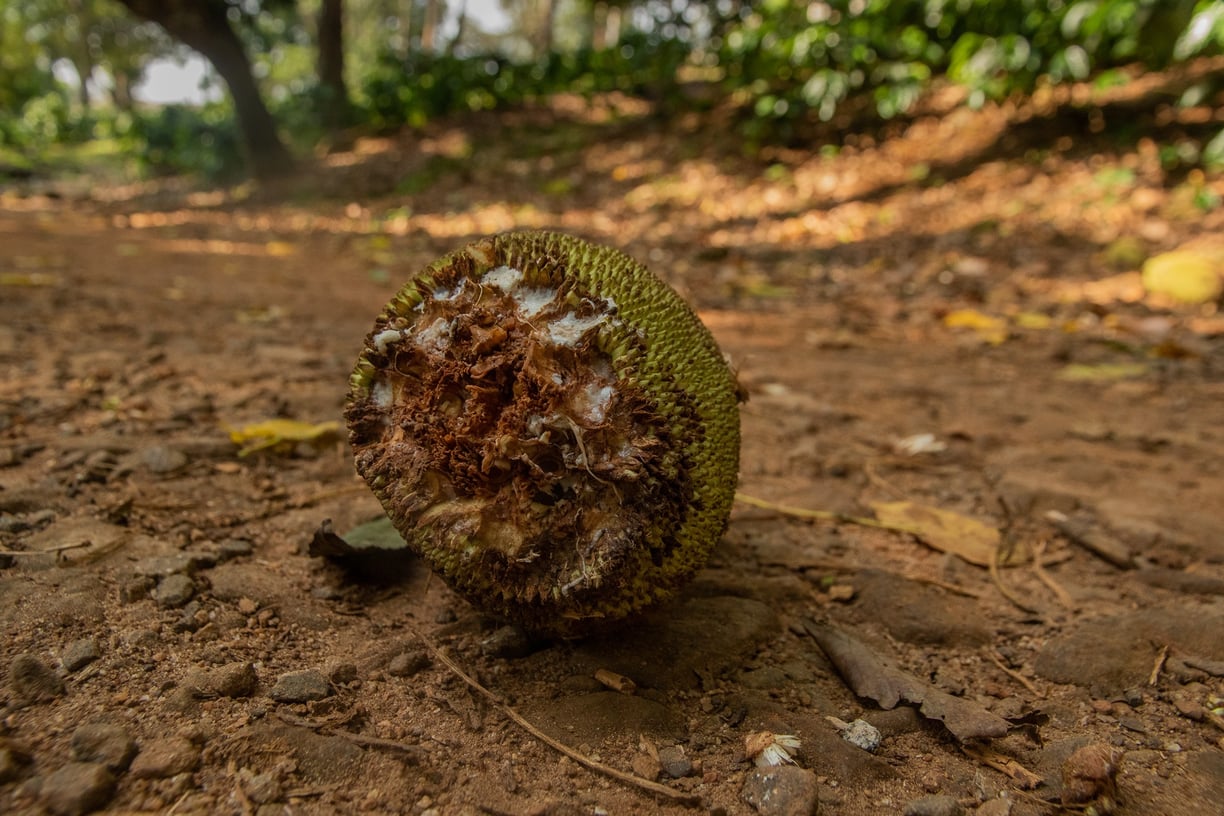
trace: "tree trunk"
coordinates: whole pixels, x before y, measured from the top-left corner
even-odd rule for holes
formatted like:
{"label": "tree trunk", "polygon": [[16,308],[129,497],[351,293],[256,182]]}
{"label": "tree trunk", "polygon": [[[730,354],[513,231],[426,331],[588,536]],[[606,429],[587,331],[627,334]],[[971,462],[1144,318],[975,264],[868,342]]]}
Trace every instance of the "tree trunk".
{"label": "tree trunk", "polygon": [[464,36],[467,22],[467,0],[460,0],[457,19],[457,26],[455,34],[447,44],[446,53],[447,57],[453,57]]}
{"label": "tree trunk", "polygon": [[420,35],[420,49],[424,52],[432,52],[434,48],[434,41],[441,11],[440,6],[440,0],[426,0],[424,10],[424,17],[422,23]]}
{"label": "tree trunk", "polygon": [[345,127],[349,119],[349,101],[344,79],[343,10],[343,0],[322,0],[317,23],[318,53],[318,75],[323,95],[321,112],[324,126],[333,134]]}
{"label": "tree trunk", "polygon": [[554,33],[557,4],[555,0],[542,0],[544,6],[542,16],[538,47],[540,59],[546,59],[552,54],[554,43]]}
{"label": "tree trunk", "polygon": [[223,0],[120,0],[126,7],[139,16],[161,25],[169,34],[209,59],[228,86],[252,173],[259,179],[272,179],[287,174],[293,167],[292,157],[277,133],[276,126],[261,97],[253,76],[250,62],[237,35],[228,22],[228,4]]}

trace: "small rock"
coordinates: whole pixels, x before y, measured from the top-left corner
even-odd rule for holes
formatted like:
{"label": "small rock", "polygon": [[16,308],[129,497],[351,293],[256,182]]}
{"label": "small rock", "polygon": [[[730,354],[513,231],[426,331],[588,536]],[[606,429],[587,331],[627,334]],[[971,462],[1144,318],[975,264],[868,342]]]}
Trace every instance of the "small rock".
{"label": "small rock", "polygon": [[958,801],[953,797],[945,795],[933,795],[913,800],[906,804],[904,811],[904,816],[963,816],[964,810]]}
{"label": "small rock", "polygon": [[195,770],[199,764],[201,756],[200,747],[182,735],[156,739],[143,746],[131,765],[130,772],[135,778],[167,778]]}
{"label": "small rock", "polygon": [[658,750],[659,764],[665,774],[675,779],[679,779],[690,775],[693,770],[693,764],[685,755],[683,749],[678,746],[668,746]]}
{"label": "small rock", "polygon": [[112,797],[115,786],[115,778],[103,764],[90,762],[71,762],[47,776],[42,787],[46,807],[53,813],[62,816],[78,816],[103,808]]}
{"label": "small rock", "polygon": [[218,553],[218,559],[222,561],[227,561],[235,558],[248,556],[252,554],[254,548],[252,542],[242,539],[233,539],[222,543],[219,548]]}
{"label": "small rock", "polygon": [[137,752],[137,747],[133,738],[120,726],[106,723],[89,723],[79,727],[74,731],[71,741],[73,759],[80,762],[101,764],[114,773],[119,773],[127,769]]}
{"label": "small rock", "polygon": [[532,650],[532,643],[523,630],[517,627],[507,625],[497,629],[488,637],[481,642],[481,650],[486,656],[505,659],[519,659],[528,656]]}
{"label": "small rock", "polygon": [[22,767],[30,763],[31,759],[30,753],[25,747],[4,738],[0,738],[0,784],[6,783],[16,778],[20,773]]}
{"label": "small rock", "polygon": [[134,603],[147,598],[155,585],[153,579],[147,576],[138,576],[122,582],[119,591],[119,598],[122,603]]}
{"label": "small rock", "polygon": [[331,683],[339,685],[349,683],[358,679],[359,675],[357,666],[353,663],[349,662],[339,662],[333,664],[328,667],[327,676]]}
{"label": "small rock", "polygon": [[874,753],[879,748],[882,737],[880,730],[860,718],[849,723],[848,727],[842,732],[842,737],[851,744],[866,751]]}
{"label": "small rock", "polygon": [[262,805],[277,801],[283,797],[283,788],[276,774],[269,772],[256,774],[246,771],[241,775],[243,790],[251,801],[258,805]]}
{"label": "small rock", "polygon": [[154,599],[162,608],[176,608],[188,604],[195,592],[194,580],[185,574],[176,573],[165,577],[159,582],[153,594]]}
{"label": "small rock", "polygon": [[175,574],[192,574],[199,569],[213,566],[216,562],[216,556],[208,553],[190,553],[181,552],[170,555],[149,557],[135,561],[134,568],[137,575],[158,578],[162,578]]}
{"label": "small rock", "polygon": [[279,702],[292,703],[298,703],[322,699],[328,697],[331,693],[331,687],[327,677],[317,670],[302,670],[281,675],[269,693],[269,697]]}
{"label": "small rock", "polygon": [[1004,798],[996,798],[987,801],[980,805],[974,812],[974,816],[1010,816],[1012,808],[1012,800]]}
{"label": "small rock", "polygon": [[182,450],[162,445],[154,445],[140,452],[140,460],[149,471],[155,474],[170,474],[188,465],[189,458]]}
{"label": "small rock", "polygon": [[431,661],[427,653],[422,650],[401,652],[390,660],[387,669],[388,674],[398,677],[411,677],[429,666]]}
{"label": "small rock", "polygon": [[258,678],[252,663],[236,662],[213,669],[196,669],[188,673],[183,684],[195,697],[228,697],[233,698],[248,697],[254,694],[258,686]]}
{"label": "small rock", "polygon": [[741,791],[741,798],[765,816],[815,816],[819,810],[818,787],[816,776],[812,771],[792,765],[784,765],[775,767],[754,769],[748,776]]}
{"label": "small rock", "polygon": [[64,693],[65,689],[63,681],[50,666],[32,654],[20,654],[15,657],[10,665],[8,679],[14,698],[21,704],[30,704],[50,700]]}
{"label": "small rock", "polygon": [[73,641],[66,646],[61,654],[61,659],[67,671],[73,672],[98,659],[101,655],[98,639],[90,637]]}
{"label": "small rock", "polygon": [[1062,769],[1063,786],[1061,801],[1064,806],[1093,804],[1097,812],[1103,814],[1112,813],[1117,803],[1116,775],[1122,754],[1108,745],[1094,742],[1077,750],[1064,762]]}

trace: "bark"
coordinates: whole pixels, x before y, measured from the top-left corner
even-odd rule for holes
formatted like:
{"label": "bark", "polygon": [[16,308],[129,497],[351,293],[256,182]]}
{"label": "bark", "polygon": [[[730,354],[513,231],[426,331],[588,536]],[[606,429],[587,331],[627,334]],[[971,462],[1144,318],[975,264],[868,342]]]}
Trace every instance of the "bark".
{"label": "bark", "polygon": [[424,52],[430,52],[434,50],[434,41],[441,12],[440,0],[426,0],[424,10],[424,17],[422,23],[420,35],[420,49]]}
{"label": "bark", "polygon": [[229,88],[243,142],[252,173],[259,179],[272,179],[287,174],[293,167],[292,157],[278,135],[275,123],[261,97],[253,75],[250,62],[236,33],[230,26],[227,15],[228,5],[222,0],[119,0],[133,13],[160,25],[172,36],[203,55],[210,61]]}
{"label": "bark", "polygon": [[344,77],[343,18],[343,0],[322,0],[318,19],[318,75],[323,94],[321,113],[324,125],[333,134],[348,124],[350,108]]}
{"label": "bark", "polygon": [[548,57],[553,52],[556,11],[556,0],[543,0],[543,9],[539,42],[539,58],[543,59]]}

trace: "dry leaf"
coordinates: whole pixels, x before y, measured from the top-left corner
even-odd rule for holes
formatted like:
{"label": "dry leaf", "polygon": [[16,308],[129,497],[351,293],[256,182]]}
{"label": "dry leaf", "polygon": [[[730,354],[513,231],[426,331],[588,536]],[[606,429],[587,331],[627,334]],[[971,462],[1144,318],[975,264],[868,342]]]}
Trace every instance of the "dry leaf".
{"label": "dry leaf", "polygon": [[971,563],[980,566],[988,566],[993,555],[1000,545],[1000,537],[997,529],[971,518],[949,511],[905,501],[873,503],[872,507],[879,521],[888,528],[917,535],[927,545],[944,552],[952,553]]}
{"label": "dry leaf", "polygon": [[1219,297],[1224,288],[1220,265],[1207,255],[1191,250],[1177,250],[1152,257],[1144,263],[1142,273],[1143,285],[1149,293],[1162,294],[1183,302],[1193,304],[1207,303]]}
{"label": "dry leaf", "polygon": [[839,674],[856,695],[873,699],[884,709],[892,709],[902,700],[918,705],[920,713],[929,718],[941,721],[958,740],[963,741],[1006,736],[1010,724],[1003,718],[968,700],[956,697],[933,687],[902,671],[878,656],[865,645],[836,628],[806,620],[804,626],[828,657]]}
{"label": "dry leaf", "polygon": [[243,446],[239,452],[239,456],[245,456],[256,451],[279,447],[288,447],[303,442],[315,442],[339,433],[340,427],[338,422],[331,421],[314,424],[288,419],[272,419],[246,425],[238,429],[231,429],[229,433],[231,440],[236,444]]}
{"label": "dry leaf", "polygon": [[1006,321],[999,318],[987,315],[972,309],[954,310],[943,317],[943,324],[949,328],[967,328],[975,331],[982,340],[992,345],[999,345],[1007,339],[1008,329]]}
{"label": "dry leaf", "polygon": [[1139,377],[1144,375],[1150,370],[1147,363],[1133,363],[1079,364],[1070,364],[1059,370],[1055,375],[1058,380],[1077,382],[1102,382]]}

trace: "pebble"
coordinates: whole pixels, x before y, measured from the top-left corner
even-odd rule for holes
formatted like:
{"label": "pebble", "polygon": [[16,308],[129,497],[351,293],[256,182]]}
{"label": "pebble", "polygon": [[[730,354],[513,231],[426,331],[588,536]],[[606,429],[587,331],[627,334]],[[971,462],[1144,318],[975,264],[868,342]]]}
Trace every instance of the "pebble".
{"label": "pebble", "polygon": [[225,561],[235,558],[248,556],[252,554],[254,549],[253,543],[247,540],[241,539],[231,539],[221,544],[218,551],[218,560]]}
{"label": "pebble", "polygon": [[64,693],[65,689],[63,681],[56,673],[53,668],[33,654],[18,654],[13,660],[9,667],[8,682],[16,701],[23,704],[30,704],[50,700]]}
{"label": "pebble", "polygon": [[258,677],[252,664],[248,662],[234,662],[212,669],[197,668],[188,673],[182,684],[196,697],[224,697],[235,698],[248,697],[254,694],[258,686]]}
{"label": "pebble", "polygon": [[678,746],[670,746],[659,749],[658,754],[659,764],[665,774],[675,779],[679,779],[690,775],[693,770],[693,764],[685,755],[683,749]]}
{"label": "pebble", "polygon": [[155,556],[141,559],[135,562],[134,569],[137,575],[158,578],[162,578],[175,574],[191,574],[199,569],[213,566],[216,562],[216,556],[208,553],[193,553],[179,552],[171,555]]}
{"label": "pebble", "polygon": [[964,810],[958,801],[953,797],[945,795],[933,795],[913,800],[906,804],[904,811],[904,816],[963,816]]}
{"label": "pebble", "polygon": [[137,752],[136,742],[123,728],[117,725],[105,723],[90,723],[78,727],[74,732],[71,740],[72,758],[80,762],[101,764],[113,773],[120,773],[128,768]]}
{"label": "pebble", "polygon": [[525,633],[520,628],[507,625],[497,629],[481,642],[481,651],[487,656],[504,659],[518,659],[528,656],[532,650],[532,643]]}
{"label": "pebble", "polygon": [[995,798],[987,801],[980,805],[974,812],[974,816],[1010,816],[1012,808],[1012,803],[1010,799],[1002,798]]}
{"label": "pebble", "polygon": [[61,660],[66,670],[70,672],[75,672],[102,656],[98,639],[90,637],[76,640],[68,644],[61,653]]}
{"label": "pebble", "polygon": [[48,810],[59,816],[78,816],[100,809],[108,803],[114,793],[115,779],[109,770],[102,764],[91,762],[70,762],[47,776],[42,787],[44,794],[44,802]]}
{"label": "pebble", "polygon": [[819,811],[818,786],[816,776],[812,771],[792,765],[754,769],[748,776],[741,791],[741,798],[764,816],[815,816]]}
{"label": "pebble", "polygon": [[140,452],[140,460],[147,467],[149,471],[155,474],[170,474],[188,465],[189,459],[184,452],[178,449],[162,445],[154,445]]}
{"label": "pebble", "polygon": [[175,608],[180,607],[188,603],[194,594],[195,588],[194,582],[188,575],[176,573],[161,579],[153,593],[154,600],[163,608]]}
{"label": "pebble", "polygon": [[195,770],[199,764],[201,756],[200,747],[184,736],[172,736],[155,739],[143,746],[133,762],[130,769],[132,775],[137,778],[167,778]]}
{"label": "pebble", "polygon": [[409,677],[413,676],[429,666],[431,661],[427,653],[421,650],[400,653],[392,658],[389,663],[387,669],[388,674],[398,677]]}
{"label": "pebble", "polygon": [[874,753],[879,748],[882,737],[880,730],[862,719],[856,719],[848,724],[847,728],[842,733],[842,738],[851,744],[866,751]]}
{"label": "pebble", "polygon": [[29,751],[22,746],[0,736],[0,784],[6,783],[16,778],[20,773],[22,767],[30,763],[31,757]]}
{"label": "pebble", "polygon": [[331,687],[327,677],[317,670],[303,670],[282,674],[268,694],[273,700],[286,703],[298,703],[322,699],[331,695]]}
{"label": "pebble", "polygon": [[327,676],[331,683],[339,685],[354,682],[359,678],[359,672],[357,667],[354,663],[348,662],[338,662],[328,666]]}

